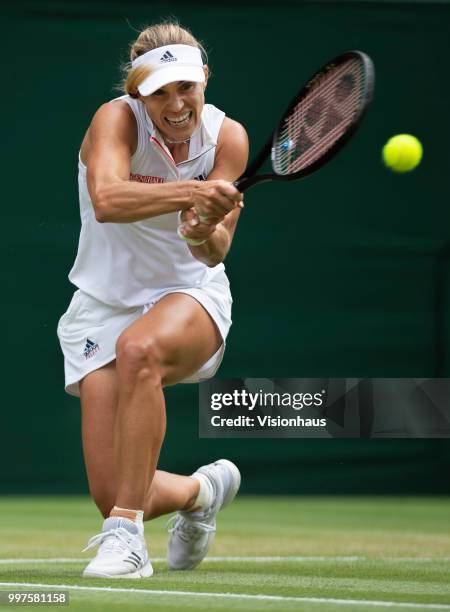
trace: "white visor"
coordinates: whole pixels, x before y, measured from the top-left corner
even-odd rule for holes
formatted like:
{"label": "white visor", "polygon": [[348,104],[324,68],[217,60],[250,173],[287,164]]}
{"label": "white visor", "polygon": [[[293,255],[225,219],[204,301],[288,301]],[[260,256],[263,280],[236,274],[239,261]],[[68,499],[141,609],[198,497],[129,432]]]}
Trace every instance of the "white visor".
{"label": "white visor", "polygon": [[179,44],[174,44],[156,48],[138,57],[132,61],[132,69],[141,66],[147,66],[151,69],[151,73],[138,87],[139,93],[144,96],[150,95],[158,89],[169,83],[179,81],[205,82],[205,75],[203,69],[203,63],[200,50],[196,47]]}

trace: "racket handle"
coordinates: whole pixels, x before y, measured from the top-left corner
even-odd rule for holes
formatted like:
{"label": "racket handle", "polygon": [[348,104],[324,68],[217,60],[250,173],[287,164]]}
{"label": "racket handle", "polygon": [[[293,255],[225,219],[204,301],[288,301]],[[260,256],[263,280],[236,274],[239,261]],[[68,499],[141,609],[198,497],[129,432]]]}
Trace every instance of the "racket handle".
{"label": "racket handle", "polygon": [[247,187],[246,184],[248,180],[244,177],[245,178],[241,178],[233,182],[233,185],[243,194]]}
{"label": "racket handle", "polygon": [[265,182],[276,179],[276,175],[270,174],[261,174],[263,175],[251,176],[243,176],[232,183],[242,194],[248,189],[253,186],[259,183]]}

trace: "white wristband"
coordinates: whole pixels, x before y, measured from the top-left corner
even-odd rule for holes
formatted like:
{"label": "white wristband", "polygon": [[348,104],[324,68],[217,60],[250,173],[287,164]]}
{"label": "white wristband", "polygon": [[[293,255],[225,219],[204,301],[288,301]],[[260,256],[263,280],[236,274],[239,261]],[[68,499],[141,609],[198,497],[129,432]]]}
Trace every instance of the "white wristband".
{"label": "white wristband", "polygon": [[191,239],[185,236],[181,233],[181,229],[182,225],[179,225],[177,229],[177,233],[179,237],[185,241],[188,245],[193,246],[198,246],[203,244],[208,240],[206,239],[201,240]]}

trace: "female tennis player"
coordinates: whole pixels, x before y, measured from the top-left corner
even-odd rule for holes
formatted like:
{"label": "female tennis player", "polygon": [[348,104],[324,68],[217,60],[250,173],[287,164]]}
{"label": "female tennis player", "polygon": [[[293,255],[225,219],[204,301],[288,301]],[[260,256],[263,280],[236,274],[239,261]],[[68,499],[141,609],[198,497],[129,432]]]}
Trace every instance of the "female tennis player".
{"label": "female tennis player", "polygon": [[156,470],[166,425],[163,387],[180,383],[194,383],[212,377],[220,366],[231,321],[231,294],[222,261],[229,250],[243,202],[242,195],[231,183],[245,171],[248,155],[248,139],[243,127],[203,99],[209,71],[204,50],[190,32],[171,22],[143,29],[131,48],[131,61],[124,85],[126,94],[99,107],[84,137],[79,156],[79,191],[82,226],[77,257],[68,279],[78,288],[57,329],[64,357],[66,391],[81,398],[83,451],[91,495],[105,519],[101,533],[91,538],[85,550],[100,545],[97,554],[82,573],[85,577],[136,578],[152,576],[153,571],[144,539],[143,521],[178,510],[170,532],[167,558],[170,569],[191,569],[201,562],[213,541],[217,512],[234,499],[240,484],[239,468],[225,458],[200,468],[190,477]]}

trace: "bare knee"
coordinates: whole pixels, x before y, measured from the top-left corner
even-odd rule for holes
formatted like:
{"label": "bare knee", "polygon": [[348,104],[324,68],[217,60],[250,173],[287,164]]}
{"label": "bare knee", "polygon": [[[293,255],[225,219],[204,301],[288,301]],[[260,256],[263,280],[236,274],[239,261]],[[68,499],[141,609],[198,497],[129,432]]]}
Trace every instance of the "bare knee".
{"label": "bare knee", "polygon": [[135,381],[152,379],[155,383],[160,384],[162,376],[161,369],[162,360],[161,356],[162,352],[158,341],[152,337],[143,339],[134,337],[128,337],[126,332],[119,337],[116,346],[116,365],[118,374],[121,378],[130,379]]}

